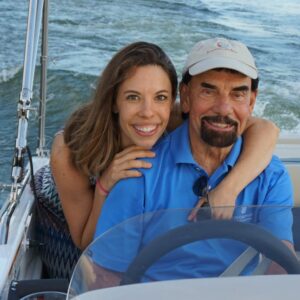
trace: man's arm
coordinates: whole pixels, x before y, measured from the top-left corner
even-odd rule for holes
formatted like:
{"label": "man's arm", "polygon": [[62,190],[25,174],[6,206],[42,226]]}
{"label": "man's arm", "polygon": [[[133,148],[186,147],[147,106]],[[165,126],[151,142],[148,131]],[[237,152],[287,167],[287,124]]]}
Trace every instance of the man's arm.
{"label": "man's arm", "polygon": [[294,203],[293,198],[293,188],[291,180],[287,170],[281,161],[276,157],[274,157],[270,165],[266,170],[263,176],[263,182],[260,183],[261,186],[266,185],[267,189],[264,191],[264,195],[257,195],[260,199],[258,203],[261,207],[258,222],[265,228],[274,234],[279,239],[293,244],[293,231],[292,233],[293,217],[292,208]]}
{"label": "man's arm", "polygon": [[[276,170],[269,183],[269,189],[263,203],[262,204],[259,222],[260,224],[278,238],[290,249],[293,254],[297,257],[293,243],[293,230],[292,232],[293,218],[292,210],[293,204],[293,189],[290,177],[287,171],[278,158],[274,158],[272,161]],[[283,268],[276,263],[272,262],[266,274],[285,274],[286,272]]]}
{"label": "man's arm", "polygon": [[103,267],[96,264],[94,264],[93,267],[93,281],[91,285],[90,286],[91,289],[99,289],[111,287],[119,286],[122,278],[122,273],[103,268]]}
{"label": "man's arm", "polygon": [[[279,274],[285,274],[287,273],[281,266],[274,262],[271,262],[271,263],[267,271],[266,270],[266,274],[272,275]],[[293,254],[297,257],[294,247],[292,243],[288,241],[282,240],[283,243],[290,249]]]}

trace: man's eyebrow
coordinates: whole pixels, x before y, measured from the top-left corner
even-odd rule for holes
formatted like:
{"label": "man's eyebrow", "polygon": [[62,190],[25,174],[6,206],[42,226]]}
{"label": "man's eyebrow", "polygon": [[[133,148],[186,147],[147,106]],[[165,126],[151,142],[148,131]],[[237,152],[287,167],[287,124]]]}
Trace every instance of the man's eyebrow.
{"label": "man's eyebrow", "polygon": [[[206,82],[203,82],[199,85],[201,85],[201,87],[212,89],[217,89],[217,86],[214,85]],[[246,85],[241,85],[243,86],[239,86],[232,89],[234,91],[248,91],[249,89],[250,88]]]}
{"label": "man's eyebrow", "polygon": [[218,88],[216,86],[209,83],[203,82],[202,81],[200,85],[205,88],[214,89]]}
{"label": "man's eyebrow", "polygon": [[249,91],[249,87],[246,85],[242,85],[244,86],[239,86],[232,89],[234,91]]}

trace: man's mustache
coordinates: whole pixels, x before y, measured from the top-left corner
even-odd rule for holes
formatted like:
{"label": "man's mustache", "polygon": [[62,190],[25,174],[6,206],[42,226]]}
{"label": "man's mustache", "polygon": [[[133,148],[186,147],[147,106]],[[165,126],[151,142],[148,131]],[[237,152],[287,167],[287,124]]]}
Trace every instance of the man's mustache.
{"label": "man's mustache", "polygon": [[234,120],[232,119],[227,116],[206,116],[202,118],[202,121],[213,122],[217,123],[221,123],[229,125],[237,126],[239,124]]}

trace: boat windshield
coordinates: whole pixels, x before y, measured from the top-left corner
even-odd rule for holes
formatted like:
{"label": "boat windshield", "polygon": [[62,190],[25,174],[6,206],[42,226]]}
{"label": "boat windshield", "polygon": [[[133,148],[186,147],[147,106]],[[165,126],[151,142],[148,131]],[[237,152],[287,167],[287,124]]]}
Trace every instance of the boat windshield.
{"label": "boat windshield", "polygon": [[[157,281],[214,277],[226,277],[283,273],[300,274],[300,266],[295,254],[286,244],[299,244],[299,225],[297,234],[296,229],[298,209],[289,207],[259,206],[246,207],[211,208],[207,207],[201,209],[193,220],[189,220],[190,209],[171,209],[148,213],[134,217],[110,229],[100,236],[84,251],[75,268],[71,281],[68,293],[69,299],[88,292],[94,290],[136,283],[144,283]],[[229,219],[219,218],[227,209],[233,217]]]}

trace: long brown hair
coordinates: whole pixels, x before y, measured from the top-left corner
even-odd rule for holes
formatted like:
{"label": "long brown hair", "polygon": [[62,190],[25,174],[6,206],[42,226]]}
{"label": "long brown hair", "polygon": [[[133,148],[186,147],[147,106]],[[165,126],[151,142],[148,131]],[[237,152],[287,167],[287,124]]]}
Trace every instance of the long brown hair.
{"label": "long brown hair", "polygon": [[64,139],[71,152],[71,159],[75,166],[81,171],[88,176],[101,174],[109,165],[115,154],[121,150],[120,130],[118,124],[118,115],[113,112],[113,107],[116,101],[119,87],[123,81],[127,78],[129,71],[134,67],[150,65],[156,65],[161,66],[168,75],[172,86],[172,94],[173,100],[175,100],[177,91],[177,76],[176,71],[170,59],[161,48],[154,44],[143,42],[136,42],[125,47],[115,54],[106,67],[101,75],[92,101],[77,109],[71,116],[66,124],[64,132]]}

